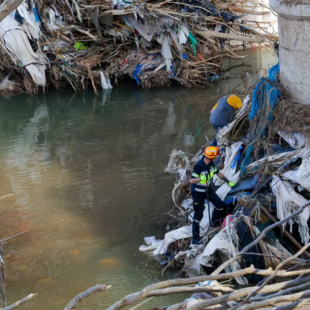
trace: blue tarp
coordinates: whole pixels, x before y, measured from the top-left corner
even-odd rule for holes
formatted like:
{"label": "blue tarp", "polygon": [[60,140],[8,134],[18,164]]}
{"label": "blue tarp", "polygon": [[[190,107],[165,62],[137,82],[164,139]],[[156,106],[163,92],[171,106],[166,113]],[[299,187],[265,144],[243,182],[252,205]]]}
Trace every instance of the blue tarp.
{"label": "blue tarp", "polygon": [[[260,117],[266,117],[266,115],[260,113],[268,104],[269,108],[269,112],[267,116],[267,119],[270,125],[273,121],[273,116],[272,112],[276,107],[281,97],[281,94],[278,88],[274,85],[276,81],[277,76],[279,73],[280,67],[279,63],[269,69],[267,78],[261,78],[252,94],[252,104],[251,111],[249,117],[250,123],[256,120],[259,125]],[[260,126],[252,126],[252,128],[249,137],[249,141],[247,151],[244,159],[241,165],[241,176],[243,176],[247,166],[253,162],[253,158],[252,154],[254,149],[254,142],[257,138],[261,138],[265,133],[267,126],[264,122],[264,127]]]}

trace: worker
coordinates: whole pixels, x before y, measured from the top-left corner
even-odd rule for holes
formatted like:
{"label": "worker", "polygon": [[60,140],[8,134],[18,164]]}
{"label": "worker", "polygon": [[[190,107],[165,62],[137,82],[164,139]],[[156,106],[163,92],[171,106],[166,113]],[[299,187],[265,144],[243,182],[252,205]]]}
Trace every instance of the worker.
{"label": "worker", "polygon": [[217,143],[216,136],[219,129],[224,127],[228,125],[233,119],[235,115],[235,112],[241,109],[242,107],[242,102],[240,98],[238,96],[234,95],[230,95],[230,96],[223,97],[220,99],[218,101],[211,111],[210,121],[215,130],[215,137],[213,141],[212,141],[210,145],[213,146],[217,146]]}
{"label": "worker", "polygon": [[[210,188],[210,182],[213,176],[216,174],[223,180],[228,183],[230,187],[234,187],[236,184],[230,181],[220,172],[218,170],[214,163],[217,157],[220,155],[219,148],[211,146],[206,148],[201,159],[196,164],[193,171],[190,182],[191,186],[191,193],[193,198],[194,204],[193,206],[194,210],[194,216],[192,226],[192,233],[193,235],[192,244],[199,244],[200,240],[200,221],[202,220],[205,207],[204,206],[205,199],[212,202],[215,207],[211,219],[209,218],[210,222],[219,224],[218,220],[226,217],[228,210],[223,202],[212,188]],[[209,211],[209,216],[210,218],[210,209]]]}

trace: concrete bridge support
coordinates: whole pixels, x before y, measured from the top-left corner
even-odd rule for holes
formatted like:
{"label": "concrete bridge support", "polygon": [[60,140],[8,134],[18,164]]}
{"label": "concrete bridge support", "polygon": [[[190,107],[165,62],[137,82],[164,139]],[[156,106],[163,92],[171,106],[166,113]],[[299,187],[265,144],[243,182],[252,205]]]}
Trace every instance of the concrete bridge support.
{"label": "concrete bridge support", "polygon": [[306,104],[310,104],[310,1],[306,0],[270,0],[270,7],[278,13],[278,27],[280,48],[279,52],[280,68],[280,76],[281,82],[293,100]]}

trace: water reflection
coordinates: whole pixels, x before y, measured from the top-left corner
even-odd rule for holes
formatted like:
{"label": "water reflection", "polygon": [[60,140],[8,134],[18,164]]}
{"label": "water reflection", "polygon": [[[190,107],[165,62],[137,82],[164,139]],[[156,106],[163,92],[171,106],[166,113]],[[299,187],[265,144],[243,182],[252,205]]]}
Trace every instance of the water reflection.
{"label": "water reflection", "polygon": [[[2,98],[0,104],[0,128],[1,194],[15,193],[15,200],[0,201],[0,212],[6,220],[0,227],[0,237],[25,229],[31,230],[28,234],[8,244],[5,248],[6,260],[8,301],[12,302],[31,293],[40,294],[28,304],[24,305],[24,309],[61,309],[76,294],[97,283],[112,284],[114,288],[104,297],[95,295],[78,308],[83,309],[98,309],[105,307],[124,295],[139,289],[153,281],[162,280],[160,268],[137,251],[145,235],[163,236],[166,218],[145,216],[155,214],[165,214],[171,205],[171,189],[174,178],[163,172],[172,149],[177,148],[192,152],[205,141],[205,136],[212,138],[214,132],[209,123],[209,111],[219,97],[234,92],[241,95],[247,86],[247,72],[255,82],[269,62],[253,53],[253,62],[259,62],[258,69],[249,68],[246,59],[242,65],[225,73],[231,76],[208,88],[196,89],[171,88],[145,91],[128,84],[96,96],[91,91],[77,94],[69,90],[57,91],[34,97]],[[269,51],[266,58],[271,58]]]}

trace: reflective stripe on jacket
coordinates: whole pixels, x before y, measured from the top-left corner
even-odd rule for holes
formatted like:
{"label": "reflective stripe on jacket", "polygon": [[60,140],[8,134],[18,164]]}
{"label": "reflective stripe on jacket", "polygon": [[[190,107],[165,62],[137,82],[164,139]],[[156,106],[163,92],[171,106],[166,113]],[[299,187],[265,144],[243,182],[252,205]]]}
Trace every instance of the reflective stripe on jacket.
{"label": "reflective stripe on jacket", "polygon": [[204,157],[199,161],[198,161],[194,168],[194,170],[191,177],[194,178],[201,178],[200,182],[191,185],[191,191],[194,191],[198,192],[205,193],[208,185],[210,185],[211,180],[214,175],[218,173],[217,167],[212,163],[208,165],[205,164],[203,159]]}

